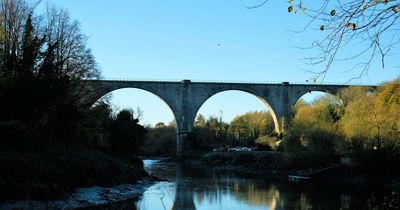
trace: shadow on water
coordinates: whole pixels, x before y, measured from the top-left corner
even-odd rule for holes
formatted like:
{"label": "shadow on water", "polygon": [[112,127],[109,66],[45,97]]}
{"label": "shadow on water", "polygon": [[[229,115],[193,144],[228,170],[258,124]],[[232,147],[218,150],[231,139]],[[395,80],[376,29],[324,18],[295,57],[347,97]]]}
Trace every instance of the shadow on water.
{"label": "shadow on water", "polygon": [[170,180],[167,182],[161,182],[151,187],[144,193],[142,198],[138,201],[137,206],[139,210],[156,210],[160,209],[177,210],[186,210],[239,209],[243,210],[250,209],[268,209],[272,210],[289,209],[366,209],[365,202],[369,194],[362,191],[340,188],[336,188],[314,185],[301,185],[265,178],[248,179],[233,172],[228,172],[214,171],[208,168],[186,165],[179,163],[164,163],[160,162],[146,168],[151,174]]}

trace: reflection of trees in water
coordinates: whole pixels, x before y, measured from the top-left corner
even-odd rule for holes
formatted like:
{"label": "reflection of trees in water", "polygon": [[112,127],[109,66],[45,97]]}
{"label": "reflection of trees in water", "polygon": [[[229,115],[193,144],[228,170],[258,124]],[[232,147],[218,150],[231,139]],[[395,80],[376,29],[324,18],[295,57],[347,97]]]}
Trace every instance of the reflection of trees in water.
{"label": "reflection of trees in water", "polygon": [[232,177],[227,178],[226,176],[214,176],[212,183],[208,188],[199,188],[194,192],[195,200],[200,203],[207,201],[211,204],[216,204],[220,202],[222,197],[228,194],[235,197],[235,199],[239,200],[254,206],[267,207],[271,210],[292,209],[299,209],[322,208],[328,206],[334,209],[351,209],[351,198],[342,194],[334,192],[323,192],[324,189],[304,189],[304,186],[291,185],[287,186],[286,185],[282,186],[253,180],[243,179]]}
{"label": "reflection of trees in water", "polygon": [[203,202],[207,201],[211,204],[215,204],[221,202],[222,197],[228,194],[235,197],[236,199],[255,206],[263,206],[268,207],[272,210],[277,209],[283,209],[284,203],[279,192],[278,188],[274,185],[264,186],[266,185],[260,186],[255,180],[249,180],[232,177],[228,177],[224,175],[220,176],[213,174],[211,184],[207,187],[203,187],[196,190],[194,195],[197,202],[201,204]]}
{"label": "reflection of trees in water", "polygon": [[[266,207],[271,210],[292,209],[318,209],[326,207],[337,209],[351,209],[351,200],[349,196],[345,196],[330,190],[326,191],[320,187],[318,188],[295,185],[278,184],[268,183],[261,181],[239,178],[234,176],[221,173],[215,173],[209,170],[202,170],[198,171],[191,168],[183,167],[179,165],[177,169],[176,183],[177,185],[175,199],[172,210],[196,210],[195,202],[200,205],[206,201],[210,205],[221,204],[227,195],[234,197],[235,200],[241,201],[255,207]],[[197,179],[193,177],[202,177],[202,179]]]}

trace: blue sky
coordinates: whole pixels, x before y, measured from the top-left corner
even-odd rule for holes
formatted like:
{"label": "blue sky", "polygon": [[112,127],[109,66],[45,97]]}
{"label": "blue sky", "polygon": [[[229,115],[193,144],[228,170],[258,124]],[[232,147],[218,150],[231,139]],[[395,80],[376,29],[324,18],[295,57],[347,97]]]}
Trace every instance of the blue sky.
{"label": "blue sky", "polygon": [[[251,10],[245,8],[244,5],[253,5],[261,2],[254,0],[115,0],[48,0],[41,3],[66,8],[73,18],[80,22],[83,33],[88,36],[88,43],[103,73],[104,78],[143,79],[169,79],[176,80],[189,79],[194,80],[275,81],[304,82],[314,76],[303,70],[319,70],[322,66],[309,66],[303,63],[302,58],[313,55],[313,51],[295,48],[310,46],[313,41],[322,37],[326,32],[312,30],[302,33],[295,33],[288,31],[301,29],[307,22],[306,16],[287,14],[288,2],[282,0],[270,1],[263,7]],[[113,103],[120,108],[131,107],[140,107],[144,113],[142,123],[153,124],[159,121],[168,122],[173,120],[173,116],[166,105],[153,95],[137,89],[123,89],[113,92]],[[262,102],[252,95],[236,91],[231,91],[218,94],[205,103],[199,112],[208,116],[222,114],[224,120],[229,121],[236,115],[252,110],[266,109]],[[392,56],[386,59],[386,68],[382,70],[378,62],[373,64],[368,74],[355,82],[365,84],[374,84],[397,78],[400,74],[399,49],[392,51]],[[350,78],[359,74],[355,71],[345,72],[350,67],[350,63],[336,63],[331,68],[324,83],[344,83]],[[345,48],[342,55],[351,55],[353,48]]]}

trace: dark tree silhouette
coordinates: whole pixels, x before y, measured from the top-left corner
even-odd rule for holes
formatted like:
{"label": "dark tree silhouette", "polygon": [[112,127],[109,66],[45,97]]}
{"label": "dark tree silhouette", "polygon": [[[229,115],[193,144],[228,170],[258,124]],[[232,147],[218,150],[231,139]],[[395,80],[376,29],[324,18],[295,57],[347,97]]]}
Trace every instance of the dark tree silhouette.
{"label": "dark tree silhouette", "polygon": [[81,102],[84,97],[85,91],[80,85],[80,80],[89,78],[98,78],[100,74],[90,50],[86,47],[85,36],[81,33],[78,22],[71,20],[68,13],[64,10],[52,8],[48,10],[47,14],[43,17],[38,18],[34,12],[34,7],[30,7],[24,0],[0,0],[0,95],[4,100],[0,105],[0,121],[6,122],[15,121],[32,127],[39,136],[38,139],[49,140],[72,140],[77,131],[77,121],[81,120],[82,114],[86,107]]}
{"label": "dark tree silhouette", "polygon": [[147,130],[142,126],[138,124],[139,120],[133,117],[133,112],[129,110],[123,110],[118,113],[115,120],[110,124],[109,132],[110,136],[110,140],[111,152],[119,154],[137,154],[143,142],[144,136]]}

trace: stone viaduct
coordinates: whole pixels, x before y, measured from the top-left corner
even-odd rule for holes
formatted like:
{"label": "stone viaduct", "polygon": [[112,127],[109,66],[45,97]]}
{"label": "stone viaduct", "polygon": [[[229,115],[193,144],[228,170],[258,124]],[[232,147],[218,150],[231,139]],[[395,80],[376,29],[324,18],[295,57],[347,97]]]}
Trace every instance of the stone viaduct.
{"label": "stone viaduct", "polygon": [[172,111],[174,115],[177,127],[177,156],[180,157],[183,153],[183,145],[185,137],[192,131],[196,115],[198,111],[205,101],[214,95],[221,92],[231,90],[237,90],[249,93],[260,99],[268,108],[272,115],[275,126],[275,132],[280,133],[287,129],[293,114],[293,109],[294,105],[299,98],[305,94],[312,91],[320,91],[332,94],[336,94],[339,90],[349,85],[333,85],[311,84],[290,84],[286,82],[275,84],[247,83],[209,82],[192,82],[189,80],[183,80],[179,82],[155,81],[130,81],[108,80],[84,80],[84,86],[89,92],[87,102],[92,104],[108,93],[121,88],[136,88],[145,90],[157,96],[167,104]]}

